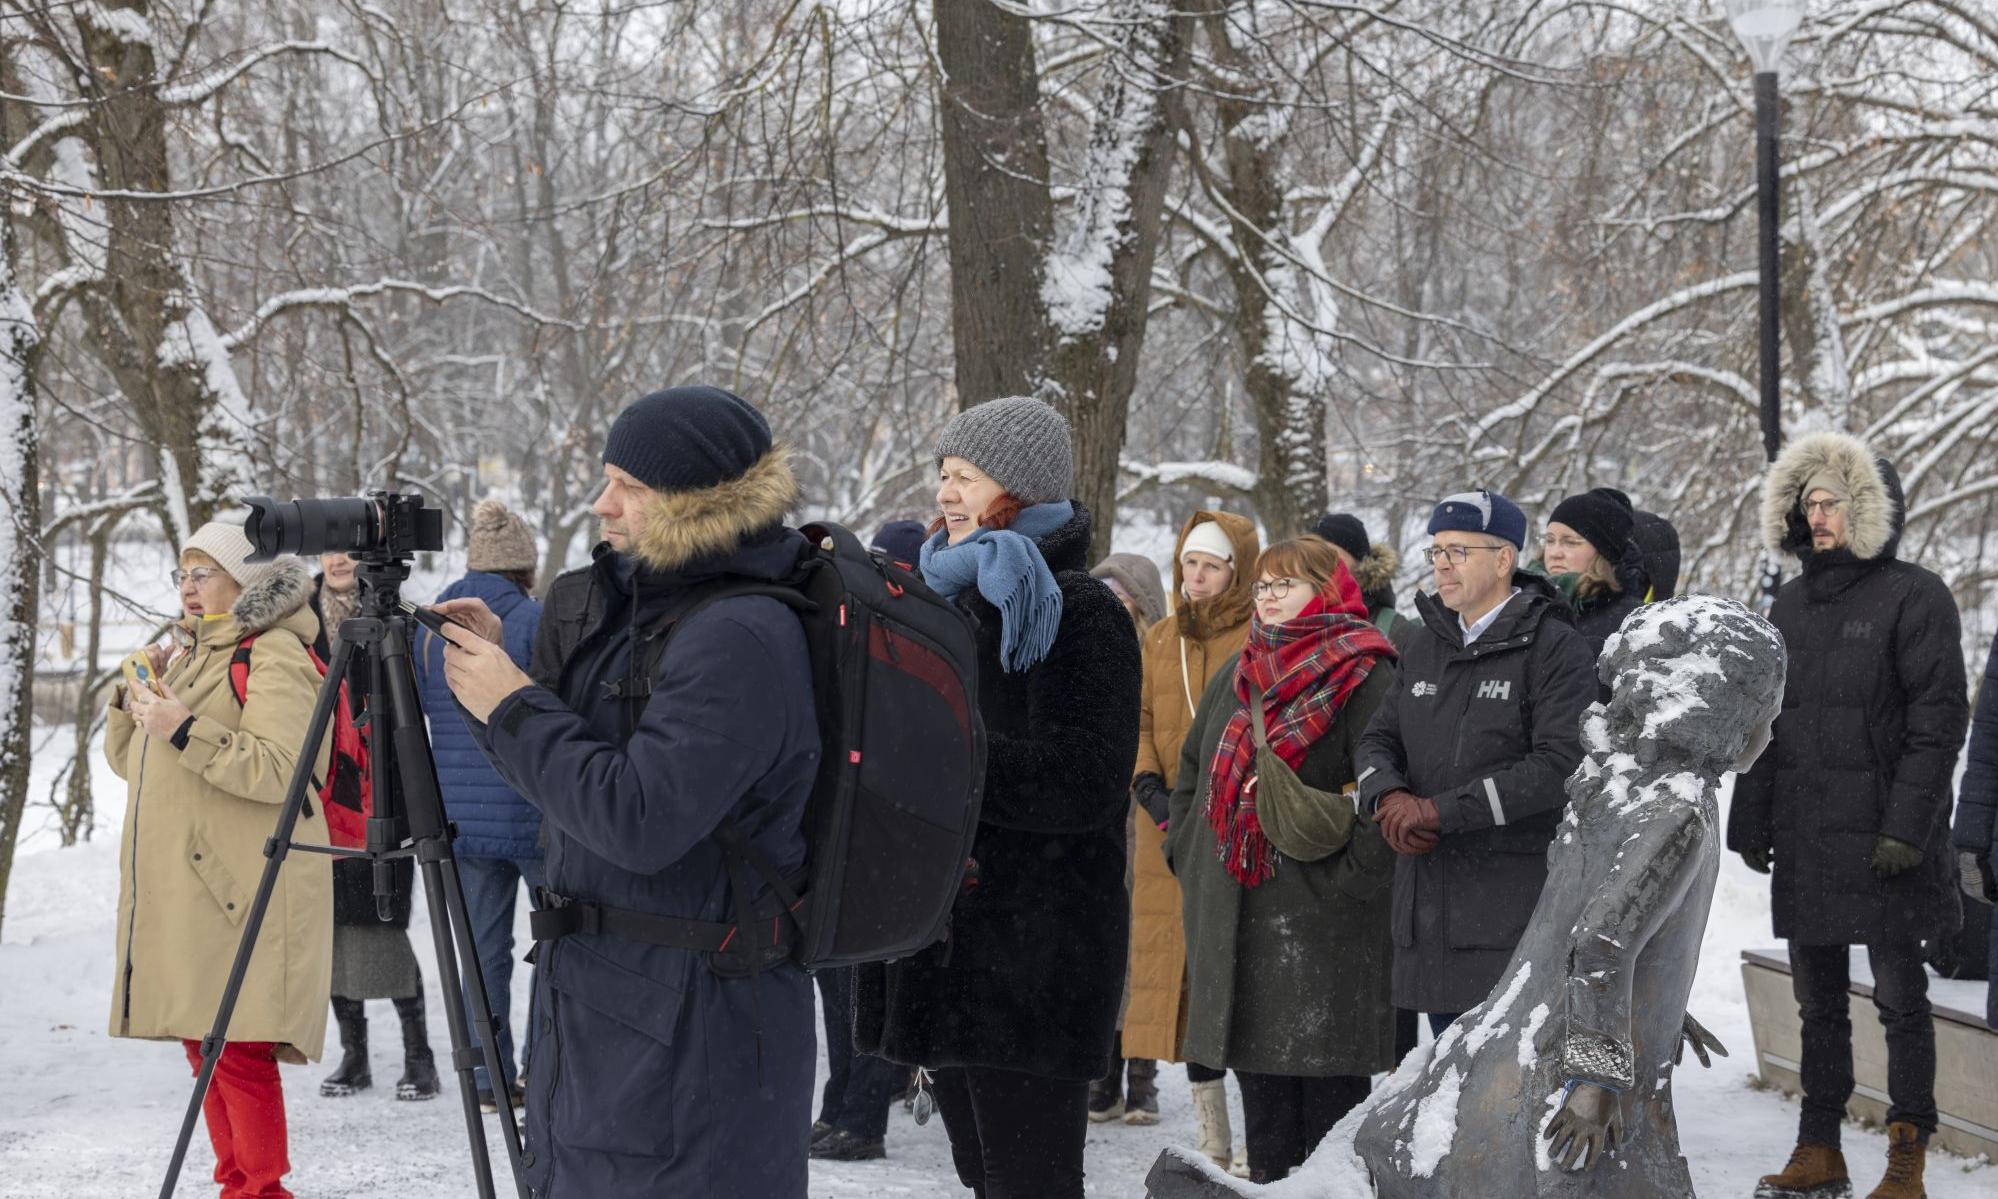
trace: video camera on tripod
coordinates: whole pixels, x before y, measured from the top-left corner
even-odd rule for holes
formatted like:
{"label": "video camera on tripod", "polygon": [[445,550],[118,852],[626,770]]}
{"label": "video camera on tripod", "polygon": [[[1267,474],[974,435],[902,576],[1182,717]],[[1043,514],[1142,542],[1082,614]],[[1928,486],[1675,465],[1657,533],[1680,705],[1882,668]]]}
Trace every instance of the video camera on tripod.
{"label": "video camera on tripod", "polygon": [[[443,549],[442,510],[426,507],[422,496],[377,490],[359,498],[277,500],[250,496],[244,530],[254,548],[253,563],[285,554],[345,553],[359,562],[360,608],[338,629],[338,642],[314,707],[276,828],[265,847],[266,863],[210,1033],[201,1043],[202,1061],[160,1196],[172,1196],[284,861],[292,850],[371,860],[377,913],[387,920],[393,892],[392,863],[412,858],[422,874],[449,1031],[479,1196],[491,1199],[495,1192],[473,1071],[482,1064],[494,1080],[503,1079],[494,1019],[481,972],[416,683],[413,626],[419,623],[439,634],[448,619],[404,602],[399,594],[415,554]],[[293,834],[312,781],[312,766],[339,707],[340,689],[358,653],[369,662],[367,695],[356,723],[368,730],[372,800],[364,849],[294,843]],[[502,1131],[518,1195],[526,1199],[519,1128],[509,1105],[501,1103]],[[457,1001],[462,982],[469,986],[480,1049],[472,1049],[465,1010]]]}

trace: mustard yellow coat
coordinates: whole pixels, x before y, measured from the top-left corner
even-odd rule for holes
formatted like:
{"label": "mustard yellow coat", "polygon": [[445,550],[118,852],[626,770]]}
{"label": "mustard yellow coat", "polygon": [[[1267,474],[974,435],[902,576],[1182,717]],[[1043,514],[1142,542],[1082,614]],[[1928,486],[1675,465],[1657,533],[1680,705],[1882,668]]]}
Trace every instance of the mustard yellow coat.
{"label": "mustard yellow coat", "polygon": [[[273,833],[321,680],[306,651],[319,626],[306,602],[311,581],[298,561],[286,558],[275,579],[245,592],[229,614],[196,621],[193,646],[165,669],[163,680],[195,717],[184,751],[145,733],[116,698],[108,714],[105,746],[110,765],[129,785],[121,840],[116,959],[109,1030],[113,1037],[200,1040],[210,1029],[265,862],[264,845]],[[317,1061],[323,1048],[331,975],[332,898],[331,858],[292,852],[283,865],[226,1039],[277,1043],[280,1061]],[[239,706],[229,684],[229,661],[240,638],[261,629],[251,654],[247,704]],[[328,832],[315,787],[294,835],[300,841],[325,845]],[[320,746],[314,775],[323,779],[330,746]]]}
{"label": "mustard yellow coat", "polygon": [[[1251,591],[1261,544],[1252,520],[1226,512],[1198,511],[1184,524],[1174,553],[1173,592],[1180,609],[1151,627],[1141,642],[1144,669],[1137,773],[1159,773],[1169,789],[1176,784],[1182,744],[1191,727],[1199,699],[1212,675],[1242,651],[1253,610]],[[1165,864],[1163,835],[1144,812],[1133,805],[1135,846],[1128,1004],[1123,1025],[1123,1050],[1125,1057],[1179,1061],[1186,1028],[1185,975],[1186,953],[1179,886]],[[1182,546],[1195,525],[1209,519],[1219,524],[1233,545],[1235,573],[1228,590],[1212,599],[1190,604],[1183,599]]]}

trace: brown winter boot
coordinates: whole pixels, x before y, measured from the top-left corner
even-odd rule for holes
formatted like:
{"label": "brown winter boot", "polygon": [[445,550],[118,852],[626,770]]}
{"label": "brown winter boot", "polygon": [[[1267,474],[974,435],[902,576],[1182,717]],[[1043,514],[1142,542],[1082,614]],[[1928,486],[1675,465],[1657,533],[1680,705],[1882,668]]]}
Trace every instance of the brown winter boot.
{"label": "brown winter boot", "polygon": [[1756,1199],[1850,1199],[1852,1188],[1846,1164],[1839,1149],[1835,1146],[1799,1141],[1782,1173],[1761,1177],[1754,1193]]}
{"label": "brown winter boot", "polygon": [[1869,1195],[1867,1199],[1926,1199],[1924,1184],[1925,1157],[1927,1145],[1914,1125],[1904,1122],[1895,1122],[1888,1125],[1889,1143],[1885,1175],[1880,1183]]}

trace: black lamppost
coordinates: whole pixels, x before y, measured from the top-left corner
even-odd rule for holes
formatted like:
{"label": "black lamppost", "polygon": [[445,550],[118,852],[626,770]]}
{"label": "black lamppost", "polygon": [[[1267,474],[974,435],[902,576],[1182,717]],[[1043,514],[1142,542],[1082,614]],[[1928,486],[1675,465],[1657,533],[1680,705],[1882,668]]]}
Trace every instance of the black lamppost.
{"label": "black lamppost", "polygon": [[[1759,377],[1762,435],[1766,459],[1773,463],[1782,445],[1780,386],[1779,130],[1780,118],[1778,67],[1787,44],[1801,22],[1806,0],[1727,0],[1726,8],[1731,23],[1754,65],[1759,261]],[[1765,566],[1764,591],[1772,598],[1781,577],[1772,554]]]}

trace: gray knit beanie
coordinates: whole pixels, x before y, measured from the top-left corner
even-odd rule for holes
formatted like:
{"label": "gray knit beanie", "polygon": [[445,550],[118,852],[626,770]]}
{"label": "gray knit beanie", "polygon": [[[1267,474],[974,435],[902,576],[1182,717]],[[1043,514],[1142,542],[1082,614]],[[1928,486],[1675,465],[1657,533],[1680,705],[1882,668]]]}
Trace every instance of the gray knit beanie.
{"label": "gray knit beanie", "polygon": [[468,538],[467,569],[482,572],[531,571],[538,565],[538,556],[532,534],[525,522],[497,500],[487,499],[479,502],[474,509]]}
{"label": "gray knit beanie", "polygon": [[959,414],[946,426],[935,455],[938,466],[947,457],[959,457],[971,463],[1001,485],[1009,495],[1026,506],[1069,500],[1072,482],[1072,463],[1068,423],[1056,409],[1033,397],[1017,396],[987,401]]}

